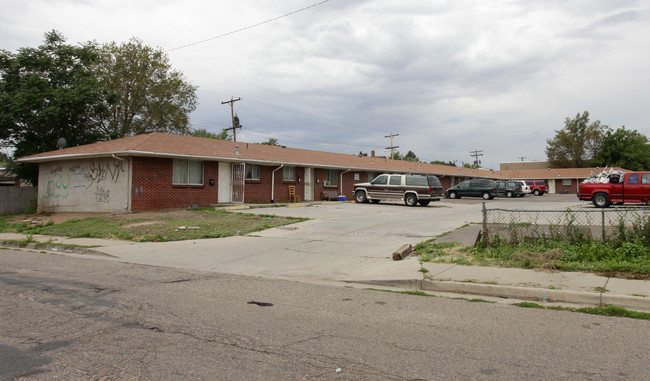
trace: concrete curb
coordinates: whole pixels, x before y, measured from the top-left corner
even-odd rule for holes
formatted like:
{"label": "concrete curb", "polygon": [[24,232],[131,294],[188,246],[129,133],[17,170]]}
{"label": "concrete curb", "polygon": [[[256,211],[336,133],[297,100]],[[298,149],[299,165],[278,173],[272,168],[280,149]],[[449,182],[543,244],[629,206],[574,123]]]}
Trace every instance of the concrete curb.
{"label": "concrete curb", "polygon": [[420,280],[406,280],[385,280],[357,281],[353,283],[369,284],[427,291],[486,296],[510,299],[530,300],[538,302],[558,302],[591,306],[611,305],[632,310],[650,312],[650,303],[647,298],[623,295],[615,295],[604,293],[563,290],[557,290],[537,288],[512,286],[450,281]]}
{"label": "concrete curb", "polygon": [[20,243],[13,241],[0,241],[0,247],[11,248],[27,249],[32,250],[42,250],[51,252],[55,253],[72,254],[87,254],[101,256],[111,257],[115,258],[115,256],[108,254],[104,253],[100,251],[88,248],[74,247],[68,247],[64,245],[53,245],[38,243],[29,243],[25,245],[21,245]]}

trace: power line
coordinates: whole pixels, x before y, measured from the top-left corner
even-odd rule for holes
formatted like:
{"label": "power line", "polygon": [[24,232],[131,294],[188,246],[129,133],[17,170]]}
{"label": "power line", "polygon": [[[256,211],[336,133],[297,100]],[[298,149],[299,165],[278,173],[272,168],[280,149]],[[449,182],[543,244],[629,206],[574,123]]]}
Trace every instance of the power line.
{"label": "power line", "polygon": [[322,1],[303,8],[288,13],[265,21],[261,22],[226,33],[206,39],[192,43],[169,49],[168,52],[185,48],[189,47],[203,43],[220,38],[237,33],[259,26],[284,18],[289,16],[309,9],[328,2],[331,0],[324,0]]}

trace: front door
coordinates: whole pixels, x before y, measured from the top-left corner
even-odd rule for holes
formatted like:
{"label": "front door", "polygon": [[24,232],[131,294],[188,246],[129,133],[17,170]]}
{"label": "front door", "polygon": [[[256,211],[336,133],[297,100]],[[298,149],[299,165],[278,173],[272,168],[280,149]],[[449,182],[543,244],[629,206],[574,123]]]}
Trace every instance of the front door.
{"label": "front door", "polygon": [[307,201],[312,201],[313,199],[313,173],[312,168],[307,167],[303,170],[305,170],[304,177],[304,200]]}
{"label": "front door", "polygon": [[232,163],[232,196],[231,198],[233,203],[244,203],[245,178],[245,163]]}
{"label": "front door", "polygon": [[219,170],[218,177],[218,203],[231,203],[232,183],[232,168],[230,163],[226,162],[219,162],[218,166]]}

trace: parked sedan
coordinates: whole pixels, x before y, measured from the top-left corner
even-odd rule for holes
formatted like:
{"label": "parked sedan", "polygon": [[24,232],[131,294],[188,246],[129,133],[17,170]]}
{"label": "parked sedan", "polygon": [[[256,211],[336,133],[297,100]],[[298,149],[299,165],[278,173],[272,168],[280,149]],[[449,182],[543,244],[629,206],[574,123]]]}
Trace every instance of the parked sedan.
{"label": "parked sedan", "polygon": [[446,197],[453,199],[460,198],[464,196],[473,197],[481,197],[486,200],[492,200],[497,194],[497,186],[495,180],[483,179],[475,179],[462,182],[459,184],[448,189],[445,193]]}

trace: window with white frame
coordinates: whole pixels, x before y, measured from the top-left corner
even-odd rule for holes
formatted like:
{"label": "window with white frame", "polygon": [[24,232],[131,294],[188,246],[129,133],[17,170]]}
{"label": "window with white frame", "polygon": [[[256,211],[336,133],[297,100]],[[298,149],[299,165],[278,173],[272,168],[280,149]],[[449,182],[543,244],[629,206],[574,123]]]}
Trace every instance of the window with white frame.
{"label": "window with white frame", "polygon": [[295,181],[296,179],[296,167],[289,167],[285,166],[284,168],[283,166],[283,181]]}
{"label": "window with white frame", "polygon": [[256,165],[252,165],[246,164],[245,175],[245,179],[248,180],[260,180],[260,166]]}
{"label": "window with white frame", "polygon": [[203,161],[177,159],[173,159],[173,184],[178,185],[203,185]]}
{"label": "window with white frame", "polygon": [[572,184],[572,180],[570,179],[562,179],[562,186],[571,186]]}
{"label": "window with white frame", "polygon": [[326,177],[324,186],[337,186],[338,182],[337,180],[338,178],[338,171],[336,170],[332,170],[328,169],[327,171],[326,169]]}

